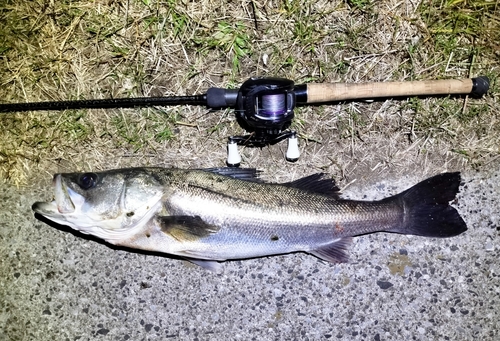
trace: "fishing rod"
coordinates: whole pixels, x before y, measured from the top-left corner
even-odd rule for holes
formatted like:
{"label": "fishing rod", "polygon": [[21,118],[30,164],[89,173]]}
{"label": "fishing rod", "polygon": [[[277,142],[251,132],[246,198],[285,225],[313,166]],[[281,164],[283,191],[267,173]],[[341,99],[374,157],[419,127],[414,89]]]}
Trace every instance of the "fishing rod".
{"label": "fishing rod", "polygon": [[201,105],[211,109],[233,108],[238,122],[249,134],[242,136],[232,136],[228,138],[228,152],[227,165],[232,166],[239,166],[241,159],[237,147],[239,145],[260,147],[273,144],[288,138],[287,161],[295,162],[300,156],[296,132],[288,129],[294,117],[293,109],[297,106],[355,100],[367,100],[380,98],[451,95],[469,95],[478,98],[486,94],[489,88],[489,79],[484,76],[474,78],[464,79],[434,80],[401,82],[339,83],[312,83],[297,85],[291,80],[280,78],[253,77],[244,82],[239,89],[209,88],[205,94],[184,96],[150,97],[38,102],[0,104],[0,113],[48,110],[126,108],[161,106],[188,105]]}

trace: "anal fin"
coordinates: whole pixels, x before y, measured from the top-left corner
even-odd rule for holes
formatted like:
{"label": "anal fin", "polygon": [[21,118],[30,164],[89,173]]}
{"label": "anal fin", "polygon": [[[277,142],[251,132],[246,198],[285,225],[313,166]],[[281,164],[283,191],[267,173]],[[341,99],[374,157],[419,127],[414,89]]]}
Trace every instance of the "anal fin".
{"label": "anal fin", "polygon": [[344,237],[335,240],[328,244],[324,245],[317,249],[309,252],[319,258],[332,263],[343,263],[348,261],[347,249],[348,249],[352,242],[352,237]]}

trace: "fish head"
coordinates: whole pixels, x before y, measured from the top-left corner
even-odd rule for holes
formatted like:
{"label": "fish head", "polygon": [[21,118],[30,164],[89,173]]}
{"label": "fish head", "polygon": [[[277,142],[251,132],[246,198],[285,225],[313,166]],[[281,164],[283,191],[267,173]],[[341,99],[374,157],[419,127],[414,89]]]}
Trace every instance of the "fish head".
{"label": "fish head", "polygon": [[70,173],[56,174],[53,179],[54,191],[54,200],[50,202],[37,202],[31,207],[35,212],[59,224],[66,225],[83,233],[93,235],[112,243],[116,243],[133,236],[136,230],[145,225],[162,207],[163,186],[153,172],[144,168],[136,168],[94,173]]}

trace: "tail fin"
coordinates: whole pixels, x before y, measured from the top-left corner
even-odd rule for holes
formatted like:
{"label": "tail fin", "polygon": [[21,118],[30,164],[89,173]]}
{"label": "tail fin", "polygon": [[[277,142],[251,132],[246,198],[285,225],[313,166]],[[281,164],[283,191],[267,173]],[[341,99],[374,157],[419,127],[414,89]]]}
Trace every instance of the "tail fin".
{"label": "tail fin", "polygon": [[453,173],[445,173],[434,176],[421,182],[409,189],[399,194],[396,199],[400,201],[405,211],[404,223],[402,227],[390,231],[393,232],[431,237],[449,237],[459,235],[467,230],[466,224],[459,214],[456,209],[450,206],[449,202],[455,199],[461,180],[460,173],[457,172]]}

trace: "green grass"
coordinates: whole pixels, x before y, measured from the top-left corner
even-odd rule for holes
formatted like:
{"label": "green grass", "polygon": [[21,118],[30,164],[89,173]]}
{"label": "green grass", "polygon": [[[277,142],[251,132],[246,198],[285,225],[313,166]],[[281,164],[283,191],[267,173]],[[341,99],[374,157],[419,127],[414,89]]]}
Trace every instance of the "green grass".
{"label": "green grass", "polygon": [[427,40],[436,53],[435,53],[429,63],[442,63],[442,68],[449,68],[454,65],[473,64],[469,67],[475,71],[480,71],[481,65],[474,65],[480,55],[484,57],[486,65],[492,62],[488,57],[492,58],[498,50],[498,42],[500,38],[498,27],[500,20],[500,4],[496,1],[479,1],[449,0],[440,2],[437,6],[430,2],[422,2],[419,9],[428,30]]}
{"label": "green grass", "polygon": [[37,164],[41,162],[49,155],[53,158],[65,149],[72,149],[93,137],[94,131],[93,123],[89,121],[81,111],[65,111],[67,112],[48,115],[18,114],[0,118],[0,124],[6,137],[0,145],[0,168],[2,172],[2,177],[18,185],[25,184],[27,168],[31,164]]}
{"label": "green grass", "polygon": [[[292,127],[326,147],[330,139],[342,156],[342,147],[350,151],[359,144],[360,152],[374,154],[363,159],[373,160],[392,139],[403,151],[411,141],[434,139],[434,147],[428,142],[420,151],[428,153],[444,148],[455,154],[457,164],[461,160],[477,167],[494,159],[499,153],[497,140],[500,135],[498,93],[500,22],[500,1],[422,1],[416,10],[409,2],[381,2],[365,0],[335,1],[294,0],[277,2],[187,2],[179,0],[90,3],[86,1],[5,1],[0,6],[0,99],[7,102],[70,99],[200,94],[212,86],[235,88],[252,75],[292,78],[298,84],[306,82],[355,82],[459,78],[487,75],[492,81],[489,95],[481,100],[461,98],[418,98],[391,102],[357,103],[354,111],[351,103],[309,108],[298,108]],[[203,108],[178,107],[165,109],[111,110],[84,110],[55,113],[0,114],[0,124],[3,134],[0,144],[0,177],[21,184],[42,169],[49,170],[63,158],[82,168],[90,164],[106,164],[110,160],[105,155],[151,155],[184,148],[209,148],[206,141],[212,141],[223,150],[226,135],[243,133],[228,112],[209,113]],[[189,150],[178,153],[193,158],[196,151]],[[409,143],[400,136],[412,135]]]}
{"label": "green grass", "polygon": [[106,133],[116,139],[117,146],[133,146],[133,153],[143,152],[147,152],[149,148],[153,148],[156,144],[171,140],[175,138],[174,127],[178,120],[178,114],[170,112],[166,114],[154,109],[142,109],[135,112],[126,111],[116,115],[111,118],[111,124]]}
{"label": "green grass", "polygon": [[219,50],[221,55],[224,54],[230,58],[231,62],[232,72],[237,73],[240,69],[241,59],[250,56],[252,53],[251,37],[248,32],[249,28],[241,22],[230,22],[222,19],[213,30],[213,34],[203,37],[195,38],[195,42],[200,48],[200,50],[205,52],[211,49],[215,49]]}

